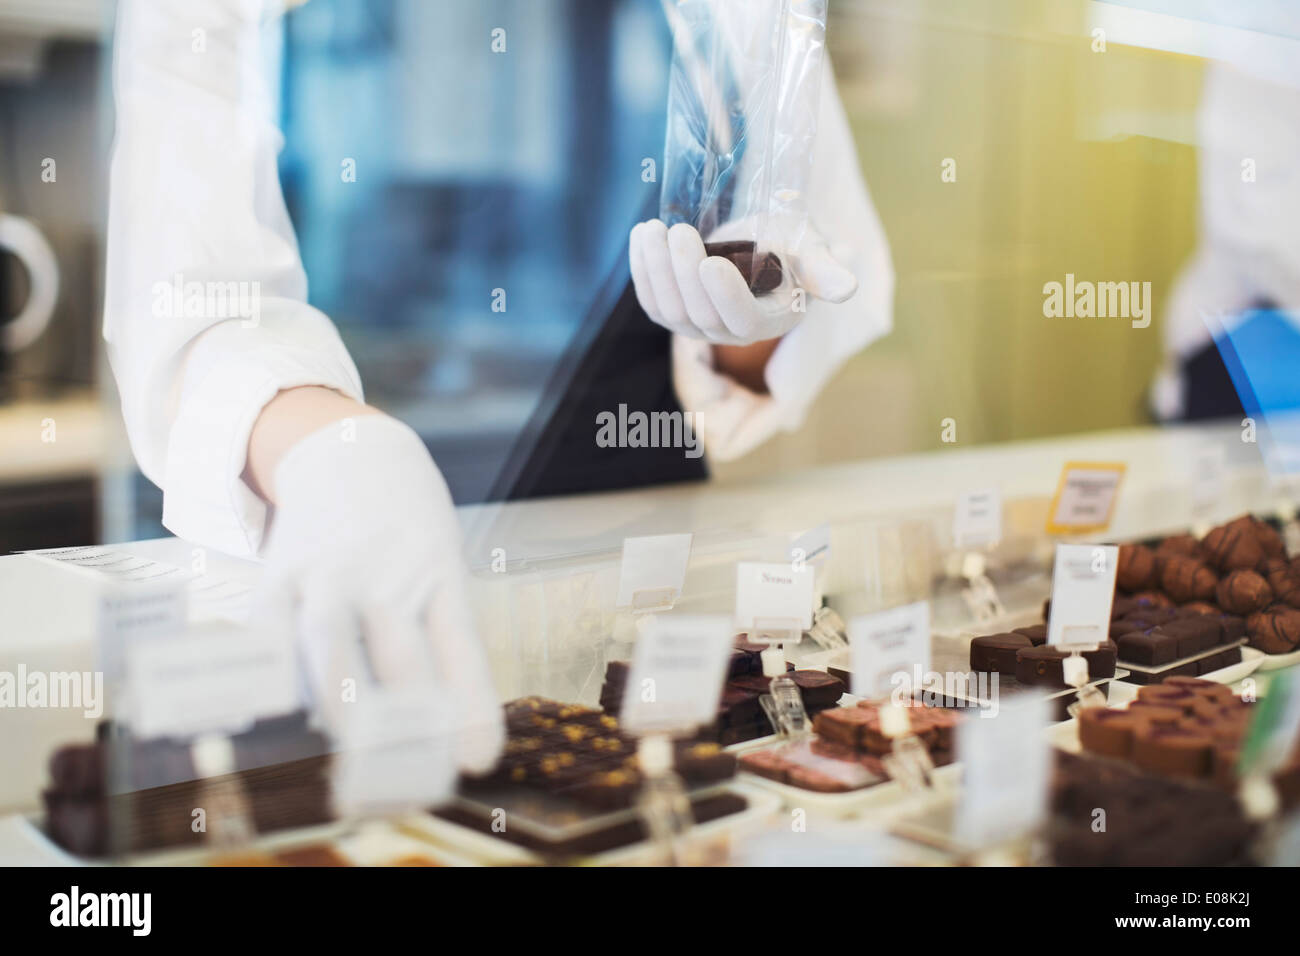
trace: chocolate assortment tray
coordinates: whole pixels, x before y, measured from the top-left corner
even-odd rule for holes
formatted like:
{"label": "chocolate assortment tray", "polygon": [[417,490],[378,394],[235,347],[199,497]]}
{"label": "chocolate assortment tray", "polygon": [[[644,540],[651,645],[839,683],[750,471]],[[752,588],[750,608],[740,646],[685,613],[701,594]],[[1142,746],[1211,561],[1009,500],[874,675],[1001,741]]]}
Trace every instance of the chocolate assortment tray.
{"label": "chocolate assortment tray", "polygon": [[[507,738],[502,758],[488,774],[462,778],[456,799],[429,812],[437,818],[527,850],[549,862],[605,852],[642,841],[646,834],[636,802],[642,786],[636,739],[622,730],[616,717],[599,709],[528,696],[504,705]],[[744,813],[750,800],[727,785],[735,775],[736,757],[716,742],[696,739],[674,741],[674,768],[686,786],[697,824]]]}
{"label": "chocolate assortment tray", "polygon": [[[883,762],[893,743],[881,733],[878,704],[860,701],[822,712],[814,718],[812,736],[796,741],[773,737],[736,746],[740,771],[756,784],[782,796],[784,804],[835,817],[851,817],[867,810],[893,805],[907,795],[901,786],[890,779]],[[962,716],[954,710],[918,706],[912,709],[913,730],[922,741],[939,769],[936,776],[947,781],[958,770],[953,763],[953,733]]]}

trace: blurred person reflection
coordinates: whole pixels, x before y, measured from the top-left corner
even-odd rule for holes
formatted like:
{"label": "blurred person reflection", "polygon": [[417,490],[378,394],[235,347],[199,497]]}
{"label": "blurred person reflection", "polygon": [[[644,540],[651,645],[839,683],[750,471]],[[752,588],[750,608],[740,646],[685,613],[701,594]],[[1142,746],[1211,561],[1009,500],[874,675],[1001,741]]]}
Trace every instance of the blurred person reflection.
{"label": "blurred person reflection", "polygon": [[[1161,420],[1196,420],[1243,415],[1243,406],[1215,340],[1268,310],[1287,318],[1300,336],[1300,170],[1300,8],[1288,0],[1276,0],[1253,7],[1259,30],[1216,29],[1213,56],[1207,63],[1197,124],[1200,232],[1196,249],[1174,284],[1165,321],[1165,363],[1152,389],[1152,406]],[[1211,5],[1210,14],[1224,20],[1239,10],[1231,2]]]}

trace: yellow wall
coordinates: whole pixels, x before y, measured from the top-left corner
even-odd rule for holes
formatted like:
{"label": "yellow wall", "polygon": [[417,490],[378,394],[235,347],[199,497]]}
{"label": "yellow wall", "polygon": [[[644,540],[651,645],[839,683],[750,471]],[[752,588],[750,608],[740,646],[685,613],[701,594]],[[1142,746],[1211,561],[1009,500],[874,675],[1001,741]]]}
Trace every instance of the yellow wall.
{"label": "yellow wall", "polygon": [[[777,440],[740,462],[714,466],[721,480],[783,468],[941,447],[940,419],[955,418],[959,443],[994,442],[1128,425],[1146,420],[1145,393],[1160,357],[1161,313],[1175,275],[1194,244],[1196,213],[1195,115],[1202,68],[1199,60],[1112,44],[1094,53],[1083,0],[831,0],[830,47],[868,181],[891,245],[897,276],[895,332],[853,360],[821,396],[804,431]],[[1045,318],[1043,283],[1063,280],[1068,271],[1081,280],[1152,282],[1154,321],[1147,329],[1133,329],[1126,320]],[[957,160],[957,182],[940,181],[945,156]]]}

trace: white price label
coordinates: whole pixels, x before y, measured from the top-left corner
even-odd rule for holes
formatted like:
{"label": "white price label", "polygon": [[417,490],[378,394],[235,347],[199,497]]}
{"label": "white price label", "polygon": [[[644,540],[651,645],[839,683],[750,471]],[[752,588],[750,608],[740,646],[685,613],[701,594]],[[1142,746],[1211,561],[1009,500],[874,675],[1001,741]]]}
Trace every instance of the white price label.
{"label": "white price label", "polygon": [[177,638],[186,631],[188,610],[188,592],[183,578],[167,578],[158,580],[103,581],[97,596],[96,613],[96,630],[98,666],[109,682],[116,682],[124,676],[126,657],[130,649],[138,645]]}
{"label": "white price label", "polygon": [[665,614],[650,618],[638,637],[628,678],[621,715],[622,725],[631,733],[684,732],[714,720],[730,656],[733,633],[730,623],[724,615],[683,615]]}
{"label": "white price label", "polygon": [[737,564],[737,580],[735,622],[738,628],[748,631],[801,632],[811,627],[815,586],[815,570],[807,565],[796,571],[791,564],[744,562]]}
{"label": "white price label", "polygon": [[189,631],[161,640],[132,641],[125,649],[125,691],[130,723],[134,732],[142,737],[185,736],[203,732],[234,733],[249,727],[256,719],[289,712],[298,705],[294,649],[288,640],[223,624],[193,625]]}
{"label": "white price label", "polygon": [[853,694],[871,700],[888,698],[901,679],[911,683],[918,668],[923,682],[930,668],[931,656],[930,610],[928,602],[919,602],[875,614],[853,618],[848,626]]}
{"label": "white price label", "polygon": [[804,565],[822,566],[829,560],[831,547],[831,532],[828,524],[822,524],[797,536],[791,545],[789,555],[792,567],[800,567]]}
{"label": "white price label", "polygon": [[1045,736],[1049,712],[1047,698],[1034,693],[1001,703],[994,717],[969,717],[957,727],[956,747],[963,769],[963,794],[958,808],[955,832],[958,840],[969,847],[981,848],[1026,834],[1038,826],[1046,813],[1051,752]]}
{"label": "white price label", "polygon": [[958,498],[953,523],[953,540],[955,549],[990,547],[999,543],[1002,533],[1002,501],[1000,491],[993,489],[964,491]]}
{"label": "white price label", "polygon": [[357,699],[340,709],[339,748],[332,773],[334,800],[348,814],[388,813],[428,808],[452,796],[456,779],[455,747],[458,733],[473,732],[456,726],[452,704],[444,688],[426,680],[409,685],[391,686],[368,684],[358,690]]}
{"label": "white price label", "polygon": [[1211,512],[1223,498],[1226,490],[1226,450],[1221,444],[1203,446],[1197,452],[1192,463],[1192,508],[1194,513],[1201,515]]}
{"label": "white price label", "polygon": [[1054,646],[1091,648],[1108,639],[1117,565],[1118,547],[1105,545],[1071,545],[1059,544],[1056,548],[1047,643]]}
{"label": "white price label", "polygon": [[688,533],[624,538],[622,558],[616,606],[648,611],[670,609],[683,590],[693,536]]}

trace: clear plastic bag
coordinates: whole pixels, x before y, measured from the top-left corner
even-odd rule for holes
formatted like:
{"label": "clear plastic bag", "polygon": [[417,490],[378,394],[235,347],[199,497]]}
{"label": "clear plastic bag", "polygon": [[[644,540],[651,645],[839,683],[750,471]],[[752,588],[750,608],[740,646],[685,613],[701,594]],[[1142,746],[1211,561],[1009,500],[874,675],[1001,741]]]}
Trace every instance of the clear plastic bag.
{"label": "clear plastic bag", "polygon": [[823,68],[827,0],[662,0],[674,36],[660,214],[667,226],[685,222],[698,228],[711,255],[723,255],[737,265],[756,295],[775,295],[798,286],[798,253],[808,230],[807,189],[811,169]]}

